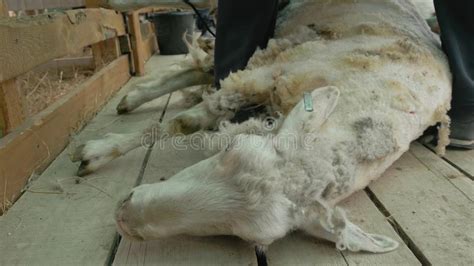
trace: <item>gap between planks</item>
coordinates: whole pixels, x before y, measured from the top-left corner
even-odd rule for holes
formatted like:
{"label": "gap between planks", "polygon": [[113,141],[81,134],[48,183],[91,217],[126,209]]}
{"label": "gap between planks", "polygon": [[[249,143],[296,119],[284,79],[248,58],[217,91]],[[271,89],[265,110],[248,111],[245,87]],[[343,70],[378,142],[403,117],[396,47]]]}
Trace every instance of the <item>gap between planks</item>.
{"label": "gap between planks", "polygon": [[453,263],[471,265],[474,261],[474,255],[471,251],[474,241],[474,234],[472,230],[473,210],[472,198],[473,192],[473,183],[457,170],[420,144],[415,142],[411,146],[410,151],[406,153],[391,167],[386,172],[383,178],[371,184],[366,190],[379,208],[388,217],[392,224],[423,264],[436,264],[441,265]]}
{"label": "gap between planks", "polygon": [[[135,187],[141,184],[144,176],[145,170],[148,164],[154,145],[153,143],[147,150],[142,166],[141,166],[139,174],[135,184]],[[113,265],[114,260],[118,250],[122,238],[117,232],[116,237],[116,242],[115,240],[112,246],[111,251],[111,252],[108,258],[106,265]],[[159,120],[160,124],[162,122],[171,99],[172,95],[172,93],[163,97],[168,97],[160,117]]]}
{"label": "gap between planks", "polygon": [[[474,180],[474,150],[469,150],[454,148],[448,148],[445,155],[441,158],[455,168],[468,177],[472,180]],[[435,147],[430,144],[423,145],[428,149],[435,153]]]}

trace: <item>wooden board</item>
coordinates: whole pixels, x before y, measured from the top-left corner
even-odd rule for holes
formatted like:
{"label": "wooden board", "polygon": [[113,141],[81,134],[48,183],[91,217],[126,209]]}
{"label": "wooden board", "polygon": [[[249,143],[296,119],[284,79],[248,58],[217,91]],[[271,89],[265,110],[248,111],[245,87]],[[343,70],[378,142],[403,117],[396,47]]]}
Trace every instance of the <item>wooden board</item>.
{"label": "wooden board", "polygon": [[64,56],[79,51],[84,47],[107,39],[112,38],[126,34],[124,22],[123,18],[121,14],[111,10],[99,9],[80,9],[67,11],[63,13],[54,13],[18,19],[14,18],[0,18],[0,36],[5,36],[0,39],[0,63],[0,81],[7,80],[29,71],[34,67],[53,59]]}
{"label": "wooden board", "polygon": [[26,122],[7,136],[0,140],[0,193],[0,199],[5,199],[12,203],[20,194],[21,190],[32,173],[41,173],[65,147],[69,140],[69,135],[80,129],[87,121],[91,119],[110,97],[129,80],[129,65],[127,56],[122,56],[97,73],[89,79],[43,111]]}
{"label": "wooden board", "polygon": [[108,62],[112,61],[120,56],[121,54],[118,38],[112,38],[92,45],[92,50],[94,62],[95,69],[99,69],[108,63]]}
{"label": "wooden board", "polygon": [[471,181],[474,177],[474,150],[449,149],[448,149],[444,157],[445,159],[454,165],[468,175],[471,179]]}
{"label": "wooden board", "polygon": [[[395,265],[421,265],[419,261],[402,239],[390,224],[389,221],[375,205],[374,203],[364,191],[360,191],[346,199],[341,204],[348,212],[348,216],[352,222],[356,224],[369,233],[380,234],[390,237],[399,243],[399,248],[392,252],[381,254],[374,254],[362,252],[357,253],[344,251],[344,256],[349,265],[386,265],[390,264]],[[383,180],[384,176],[381,177]]]}
{"label": "wooden board", "polygon": [[25,10],[42,9],[61,8],[65,8],[84,7],[84,0],[5,0],[9,4],[10,10],[14,11]]}
{"label": "wooden board", "polygon": [[0,136],[7,134],[20,125],[25,119],[24,105],[25,101],[25,97],[18,89],[15,78],[1,83],[0,84]]}
{"label": "wooden board", "polygon": [[302,233],[296,233],[286,237],[271,245],[267,254],[270,265],[314,265],[318,264],[325,265],[384,265],[388,264],[401,265],[419,265],[421,264],[390,225],[383,215],[365,193],[362,191],[353,195],[340,204],[348,211],[348,217],[356,224],[370,233],[382,234],[391,237],[400,243],[400,247],[396,250],[390,253],[380,254],[341,252],[335,248],[335,244],[330,242],[303,235]]}
{"label": "wooden board", "polygon": [[157,38],[155,33],[155,29],[153,24],[149,22],[148,22],[141,24],[141,28],[143,44],[144,52],[144,57],[147,60],[153,56],[158,50]]}
{"label": "wooden board", "polygon": [[[446,153],[443,157],[444,160],[455,167],[467,176],[472,180],[474,180],[474,150],[469,150],[451,147],[447,147]],[[435,153],[435,146],[432,144],[425,144],[426,148],[428,148]]]}
{"label": "wooden board", "polygon": [[56,70],[60,71],[62,69],[72,68],[77,69],[94,69],[95,65],[94,64],[94,60],[92,56],[86,56],[82,57],[75,57],[55,59],[48,62],[37,67],[32,70],[35,71],[39,71]]}
{"label": "wooden board", "polygon": [[6,0],[0,0],[0,16],[8,16],[9,12],[9,6],[7,4]]}
{"label": "wooden board", "polygon": [[145,48],[143,43],[140,24],[139,13],[137,12],[132,12],[127,15],[128,19],[130,39],[132,47],[132,57],[135,73],[137,76],[141,76],[145,75],[145,64],[146,60],[145,52]]}
{"label": "wooden board", "polygon": [[149,22],[141,23],[140,20],[140,14],[143,14],[168,10],[168,8],[162,8],[148,7],[128,12],[127,16],[128,18],[128,23],[130,34],[130,39],[132,47],[132,57],[134,68],[134,73],[138,76],[143,76],[145,73],[145,64],[154,53],[158,51],[158,46],[154,28],[153,24]]}
{"label": "wooden board", "polygon": [[[159,7],[182,8],[191,8],[181,0],[161,0],[131,1],[104,0],[98,0],[101,6],[111,8],[122,11],[133,10],[155,6]],[[207,8],[211,5],[209,0],[191,0],[190,2],[194,4],[198,8]]]}
{"label": "wooden board", "polygon": [[[426,167],[435,174],[442,176],[460,191],[469,199],[474,202],[474,188],[472,180],[464,174],[430,150],[417,142],[413,142],[410,150],[414,157]],[[474,162],[474,159],[470,162]]]}
{"label": "wooden board", "polygon": [[[472,230],[472,222],[474,218],[474,205],[471,199],[453,183],[435,169],[431,170],[418,157],[418,153],[409,151],[400,160],[387,171],[384,177],[371,185],[370,189],[385,210],[398,225],[401,232],[406,235],[407,241],[411,242],[412,248],[416,250],[417,256],[425,263],[431,263],[435,265],[472,265],[474,261],[474,255],[472,251],[474,244],[474,230]],[[467,189],[472,189],[472,183],[466,183]],[[437,163],[442,163],[441,158]]]}
{"label": "wooden board", "polygon": [[[111,58],[114,59],[121,55],[120,48],[118,38],[113,38],[91,45],[94,61],[94,65],[96,69],[98,69],[106,64]],[[97,0],[86,0],[85,3],[86,8],[98,8],[99,4]]]}

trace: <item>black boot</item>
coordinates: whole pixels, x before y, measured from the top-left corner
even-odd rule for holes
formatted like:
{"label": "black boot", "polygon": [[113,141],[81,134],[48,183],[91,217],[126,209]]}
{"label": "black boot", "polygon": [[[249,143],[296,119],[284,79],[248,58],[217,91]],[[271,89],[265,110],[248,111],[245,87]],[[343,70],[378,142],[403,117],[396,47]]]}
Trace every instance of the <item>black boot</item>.
{"label": "black boot", "polygon": [[451,118],[451,146],[472,149],[474,148],[474,1],[470,0],[434,0],[438,19],[441,31],[441,38],[444,50],[448,56],[450,66],[453,77],[453,92],[452,109],[449,114]]}

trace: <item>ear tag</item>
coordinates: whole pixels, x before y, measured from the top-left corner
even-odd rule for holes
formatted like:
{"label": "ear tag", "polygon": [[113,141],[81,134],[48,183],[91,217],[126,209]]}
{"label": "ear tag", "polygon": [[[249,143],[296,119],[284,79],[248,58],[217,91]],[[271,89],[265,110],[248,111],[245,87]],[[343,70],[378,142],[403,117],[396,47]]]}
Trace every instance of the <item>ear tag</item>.
{"label": "ear tag", "polygon": [[304,107],[306,112],[313,112],[314,110],[313,105],[313,101],[311,93],[307,92],[305,92],[304,95]]}

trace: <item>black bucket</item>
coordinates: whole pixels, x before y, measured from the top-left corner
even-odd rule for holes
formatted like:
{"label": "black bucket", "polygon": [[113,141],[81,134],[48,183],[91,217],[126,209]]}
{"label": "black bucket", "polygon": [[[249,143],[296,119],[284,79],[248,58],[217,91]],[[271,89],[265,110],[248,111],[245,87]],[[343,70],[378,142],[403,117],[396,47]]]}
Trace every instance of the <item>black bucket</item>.
{"label": "black bucket", "polygon": [[194,13],[190,12],[167,12],[165,13],[156,13],[149,16],[149,20],[154,23],[160,51],[160,54],[165,55],[169,55],[184,54],[188,53],[187,47],[183,40],[184,33],[192,34],[194,31],[195,20]]}

